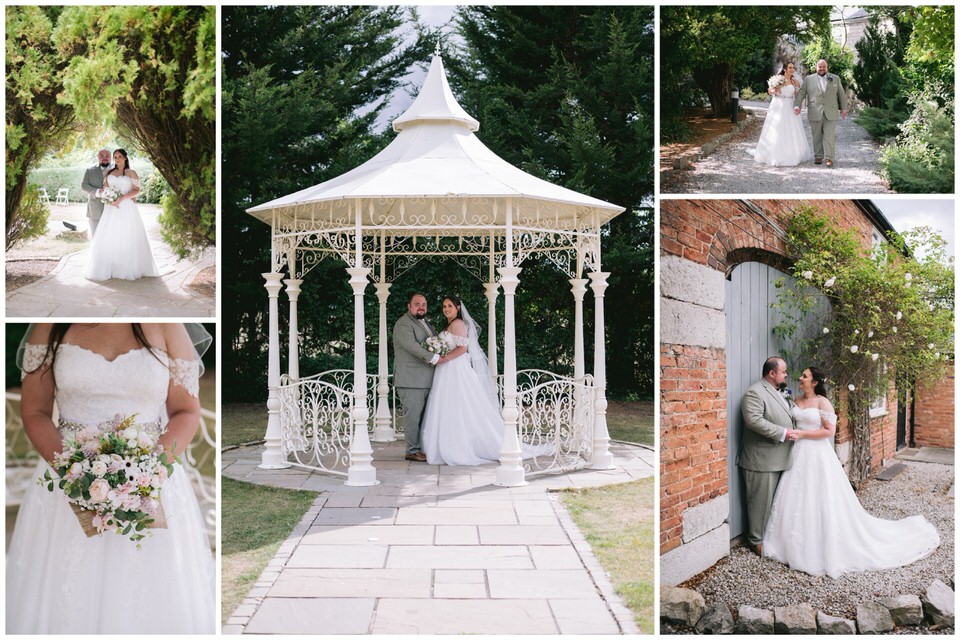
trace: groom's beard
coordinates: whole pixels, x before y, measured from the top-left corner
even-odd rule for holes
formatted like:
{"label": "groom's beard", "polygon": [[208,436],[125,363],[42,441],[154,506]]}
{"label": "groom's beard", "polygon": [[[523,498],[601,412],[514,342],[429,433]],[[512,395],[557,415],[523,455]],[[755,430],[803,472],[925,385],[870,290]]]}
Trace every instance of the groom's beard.
{"label": "groom's beard", "polygon": [[787,387],[786,383],[784,382],[778,385],[777,389],[781,391],[785,390]]}
{"label": "groom's beard", "polygon": [[418,320],[423,320],[425,317],[425,312],[415,312],[414,317]]}
{"label": "groom's beard", "polygon": [[106,168],[110,166],[110,163],[108,162],[105,163],[101,162],[99,166],[102,168]]}

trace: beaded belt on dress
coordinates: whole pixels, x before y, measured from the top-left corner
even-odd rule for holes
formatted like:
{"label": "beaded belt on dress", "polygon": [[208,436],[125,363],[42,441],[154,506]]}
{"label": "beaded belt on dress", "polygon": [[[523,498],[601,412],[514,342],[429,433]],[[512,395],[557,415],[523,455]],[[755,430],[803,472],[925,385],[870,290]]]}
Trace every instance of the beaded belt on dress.
{"label": "beaded belt on dress", "polygon": [[[60,418],[58,421],[58,430],[77,431],[91,427],[100,431],[104,430],[104,428],[113,427],[116,421],[104,421],[96,424],[84,423],[67,420]],[[152,421],[150,422],[138,422],[130,425],[148,433],[161,433],[162,429],[159,421]]]}

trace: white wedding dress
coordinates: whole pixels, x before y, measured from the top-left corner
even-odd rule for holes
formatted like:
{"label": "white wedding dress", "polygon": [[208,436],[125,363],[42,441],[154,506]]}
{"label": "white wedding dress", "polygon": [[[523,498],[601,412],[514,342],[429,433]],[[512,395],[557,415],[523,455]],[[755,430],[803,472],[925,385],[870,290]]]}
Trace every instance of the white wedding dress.
{"label": "white wedding dress", "polygon": [[[154,260],[139,209],[133,200],[125,199],[117,206],[105,204],[102,215],[93,238],[85,277],[91,280],[102,281],[117,278],[127,280],[135,280],[144,277],[156,277],[160,275]],[[129,193],[133,185],[133,180],[127,176],[108,175],[106,185],[123,194]]]}
{"label": "white wedding dress", "polygon": [[813,155],[811,144],[807,137],[800,115],[794,114],[795,87],[791,85],[783,85],[779,95],[772,96],[768,110],[754,154],[754,161],[774,166],[795,166],[812,159]]}
{"label": "white wedding dress", "polygon": [[[848,572],[889,569],[910,564],[931,554],[940,543],[939,535],[931,523],[919,514],[895,521],[874,517],[863,509],[834,451],[832,439],[800,439],[793,447],[791,468],[784,472],[778,486],[763,541],[763,554],[809,574],[836,577]],[[799,430],[817,430],[821,428],[821,412],[817,407],[795,408],[793,412]],[[836,420],[836,416],[829,414],[828,419]]]}
{"label": "white wedding dress", "polygon": [[[6,594],[6,634],[213,634],[216,630],[214,565],[197,500],[186,471],[178,463],[160,493],[169,528],[153,530],[142,542],[140,551],[129,538],[111,533],[87,538],[60,488],[51,492],[36,483],[27,491],[19,511],[7,559]],[[163,351],[154,350],[160,361],[146,349],[134,349],[109,361],[99,354],[69,343],[60,345],[54,365],[60,431],[102,424],[118,414],[128,416],[137,413],[137,422],[157,424],[158,436],[169,385],[178,384],[196,396],[198,387],[198,360],[170,360]],[[43,361],[46,345],[28,345],[23,370],[32,371]],[[49,465],[42,460],[36,471],[38,479]]]}
{"label": "white wedding dress", "polygon": [[[429,464],[464,465],[477,465],[497,461],[500,456],[504,425],[497,399],[489,390],[493,387],[483,384],[478,375],[489,375],[487,371],[477,372],[471,364],[471,359],[466,353],[452,360],[437,366],[428,398],[421,433],[421,446]],[[468,339],[443,330],[438,335],[451,350],[459,346],[468,346]]]}

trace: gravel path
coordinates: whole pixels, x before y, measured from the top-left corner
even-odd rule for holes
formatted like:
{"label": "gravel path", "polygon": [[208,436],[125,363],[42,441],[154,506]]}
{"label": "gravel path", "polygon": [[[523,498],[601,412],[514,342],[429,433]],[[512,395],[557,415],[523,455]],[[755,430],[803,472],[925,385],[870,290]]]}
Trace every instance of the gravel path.
{"label": "gravel path", "polygon": [[[664,182],[661,186],[662,193],[723,193],[806,194],[891,193],[875,170],[879,147],[851,116],[837,124],[837,164],[831,169],[811,162],[795,167],[774,167],[754,162],[753,155],[766,113],[766,104],[758,102],[741,103],[758,117],[755,121],[725,143],[714,153],[673,179]],[[808,139],[812,140],[805,109],[801,114]]]}
{"label": "gravel path", "polygon": [[734,611],[742,604],[768,609],[778,606],[808,602],[816,609],[853,620],[857,603],[900,594],[921,595],[935,578],[949,584],[954,572],[954,498],[946,495],[954,481],[954,466],[925,463],[905,462],[907,469],[891,481],[870,480],[859,494],[860,502],[873,515],[889,519],[898,519],[919,513],[925,516],[937,529],[941,538],[941,545],[931,556],[910,565],[892,570],[851,573],[836,579],[793,571],[773,559],[761,559],[743,547],[732,550],[731,555],[706,572],[679,586],[694,588],[703,595],[708,606],[720,602],[725,603]]}

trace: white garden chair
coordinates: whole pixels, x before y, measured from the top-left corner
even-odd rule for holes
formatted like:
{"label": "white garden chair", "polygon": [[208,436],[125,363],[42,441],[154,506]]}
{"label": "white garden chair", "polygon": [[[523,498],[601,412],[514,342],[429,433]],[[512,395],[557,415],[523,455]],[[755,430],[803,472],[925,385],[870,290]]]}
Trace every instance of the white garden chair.
{"label": "white garden chair", "polygon": [[56,200],[56,204],[65,206],[69,204],[68,196],[69,188],[59,188],[57,193]]}
{"label": "white garden chair", "polygon": [[50,199],[48,193],[46,189],[42,187],[38,188],[38,193],[39,201],[44,204],[49,205],[50,203]]}

